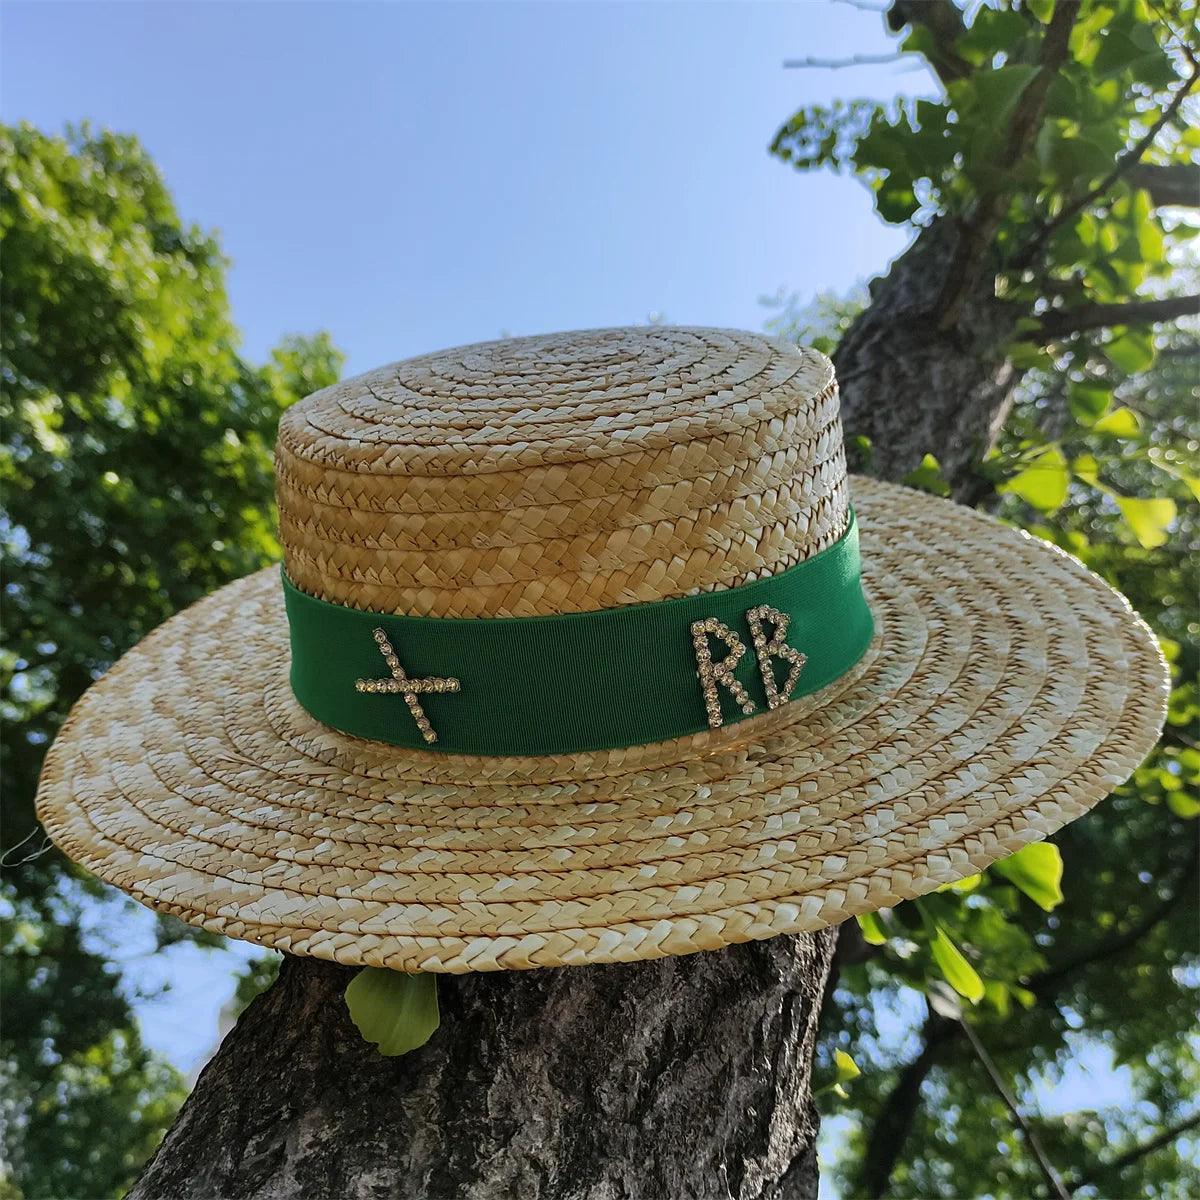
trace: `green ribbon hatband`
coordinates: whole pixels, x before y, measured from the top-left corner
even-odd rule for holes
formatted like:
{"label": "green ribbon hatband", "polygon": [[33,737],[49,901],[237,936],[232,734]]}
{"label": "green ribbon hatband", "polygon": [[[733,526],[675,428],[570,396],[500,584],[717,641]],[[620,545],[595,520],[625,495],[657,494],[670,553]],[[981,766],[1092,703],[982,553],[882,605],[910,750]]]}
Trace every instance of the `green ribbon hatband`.
{"label": "green ribbon hatband", "polygon": [[[866,651],[874,628],[862,588],[857,526],[852,515],[846,533],[828,549],[777,574],[726,590],[590,612],[522,618],[447,618],[373,613],[320,600],[283,581],[291,644],[291,685],[298,702],[320,722],[349,734],[406,747],[462,754],[535,756],[620,748],[663,741],[747,718],[787,699],[811,693],[844,675]],[[729,677],[719,667],[731,653],[738,659]],[[770,641],[785,626],[783,639]]]}

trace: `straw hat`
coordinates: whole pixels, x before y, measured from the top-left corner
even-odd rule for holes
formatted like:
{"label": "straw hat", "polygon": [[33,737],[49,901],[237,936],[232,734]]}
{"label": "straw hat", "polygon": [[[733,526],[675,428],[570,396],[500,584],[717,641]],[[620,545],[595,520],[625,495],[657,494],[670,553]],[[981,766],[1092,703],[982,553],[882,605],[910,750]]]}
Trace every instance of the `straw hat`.
{"label": "straw hat", "polygon": [[276,462],[284,564],[228,585],[161,626],[81,699],[48,755],[37,803],[48,834],[84,866],[154,908],[220,933],[343,963],[452,973],[646,959],[816,928],[913,897],[976,871],[1078,817],[1129,776],[1154,743],[1164,715],[1167,675],[1154,637],[1122,597],[1064,553],[985,516],[925,494],[846,474],[833,368],[822,355],[748,333],[686,327],[591,331],[473,345],[395,364],[320,391],[285,413]]}

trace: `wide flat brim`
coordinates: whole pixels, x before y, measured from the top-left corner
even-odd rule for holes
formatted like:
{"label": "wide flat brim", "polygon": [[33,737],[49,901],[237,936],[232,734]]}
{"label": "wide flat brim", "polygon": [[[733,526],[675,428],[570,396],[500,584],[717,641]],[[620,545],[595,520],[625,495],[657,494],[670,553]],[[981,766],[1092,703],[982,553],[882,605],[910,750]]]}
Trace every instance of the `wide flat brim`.
{"label": "wide flat brim", "polygon": [[39,790],[38,813],[52,839],[82,865],[154,908],[215,932],[341,963],[449,973],[640,960],[815,929],[916,896],[981,869],[1078,817],[1127,778],[1155,743],[1165,712],[1169,677],[1155,638],[1122,597],[1065,553],[971,510],[910,490],[861,478],[853,481],[867,589],[878,631],[863,661],[824,690],[725,729],[646,747],[543,758],[471,758],[402,750],[331,731],[298,707],[288,686],[289,649],[278,570],[269,569],[227,586],[172,619],[130,652],[82,698],[50,750]]}

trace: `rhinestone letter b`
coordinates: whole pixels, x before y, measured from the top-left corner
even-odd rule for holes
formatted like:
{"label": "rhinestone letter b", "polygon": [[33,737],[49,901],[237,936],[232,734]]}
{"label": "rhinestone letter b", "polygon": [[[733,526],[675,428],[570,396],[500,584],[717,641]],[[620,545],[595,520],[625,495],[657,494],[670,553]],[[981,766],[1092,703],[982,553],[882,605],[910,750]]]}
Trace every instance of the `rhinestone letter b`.
{"label": "rhinestone letter b", "polygon": [[[746,611],[746,619],[750,628],[769,709],[774,709],[787,702],[806,662],[806,656],[784,641],[790,621],[789,615],[767,605],[760,605]],[[782,689],[778,688],[772,658],[782,658],[790,664],[789,672]],[[768,641],[763,631],[763,620],[772,623],[773,633]]]}

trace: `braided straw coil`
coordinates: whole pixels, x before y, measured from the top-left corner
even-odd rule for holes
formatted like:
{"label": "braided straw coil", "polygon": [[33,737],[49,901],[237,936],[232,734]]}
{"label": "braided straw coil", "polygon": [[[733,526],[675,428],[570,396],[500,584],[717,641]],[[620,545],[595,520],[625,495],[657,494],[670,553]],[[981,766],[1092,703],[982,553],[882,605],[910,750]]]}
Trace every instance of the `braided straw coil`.
{"label": "braided straw coil", "polygon": [[169,621],[127,655],[80,701],[46,758],[38,810],[50,836],[86,867],[155,908],[217,932],[339,962],[449,973],[646,959],[816,928],[913,897],[974,872],[1082,814],[1128,776],[1153,745],[1164,715],[1167,675],[1154,637],[1118,594],[1064,553],[963,507],[892,485],[846,476],[832,367],[822,356],[743,332],[661,328],[611,330],[481,344],[398,363],[317,393],[285,414],[276,459],[286,570],[300,588],[330,602],[376,611],[437,616],[522,616],[584,611],[727,588],[780,571],[830,545],[846,528],[852,487],[876,635],[864,659],[829,687],[729,727],[648,746],[532,758],[454,756],[369,742],[323,727],[298,705],[288,686],[288,630],[274,568],[231,584]]}
{"label": "braided straw coil", "polygon": [[792,565],[837,540],[847,521],[846,471],[832,367],[819,353],[793,350],[753,334],[693,329],[621,329],[487,343],[409,360],[333,386],[292,407],[281,423],[277,455],[278,497],[287,571],[298,587],[322,599],[377,611],[435,616],[528,616],[599,609],[733,586]]}

